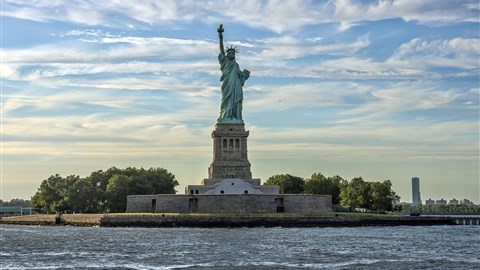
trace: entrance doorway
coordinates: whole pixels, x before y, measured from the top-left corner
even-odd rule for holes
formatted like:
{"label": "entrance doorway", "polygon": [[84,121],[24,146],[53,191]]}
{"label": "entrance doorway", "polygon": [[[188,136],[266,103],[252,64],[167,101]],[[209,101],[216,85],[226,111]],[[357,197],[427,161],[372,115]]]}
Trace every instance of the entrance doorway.
{"label": "entrance doorway", "polygon": [[189,212],[194,213],[196,213],[198,210],[198,198],[189,198]]}
{"label": "entrance doorway", "polygon": [[156,199],[152,199],[151,206],[151,212],[156,212]]}
{"label": "entrance doorway", "polygon": [[284,205],[283,198],[275,198],[276,212],[284,212],[285,210]]}

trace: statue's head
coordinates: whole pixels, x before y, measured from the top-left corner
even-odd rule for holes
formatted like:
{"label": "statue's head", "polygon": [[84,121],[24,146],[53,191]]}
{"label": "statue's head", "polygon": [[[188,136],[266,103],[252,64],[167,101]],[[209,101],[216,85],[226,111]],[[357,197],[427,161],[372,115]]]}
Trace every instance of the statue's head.
{"label": "statue's head", "polygon": [[232,45],[231,47],[226,47],[226,51],[227,57],[231,59],[231,60],[235,60],[235,54],[238,53],[238,49]]}

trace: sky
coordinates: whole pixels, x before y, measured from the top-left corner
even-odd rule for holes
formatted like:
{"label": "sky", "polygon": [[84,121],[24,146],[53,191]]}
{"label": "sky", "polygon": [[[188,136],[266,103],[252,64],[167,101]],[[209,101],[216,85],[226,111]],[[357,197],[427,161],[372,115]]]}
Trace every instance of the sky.
{"label": "sky", "polygon": [[360,176],[367,181],[391,180],[402,201],[411,202],[411,177],[420,177],[421,200],[465,198],[479,204],[479,139],[480,5],[478,0],[405,0],[255,1],[173,1],[1,0],[1,199],[30,198],[43,180],[54,174],[88,176],[91,172],[112,167],[163,167],[175,175],[180,184],[176,189],[182,194],[186,185],[195,184],[208,177],[208,167],[213,159],[211,134],[218,118],[221,98],[217,26],[223,24],[225,46],[235,45],[239,50],[236,59],[242,69],[248,69],[252,75],[244,85],[243,117],[246,129],[250,131],[247,148],[253,176],[264,181],[274,174],[290,174],[306,178],[319,172],[327,176],[339,175],[348,180]]}

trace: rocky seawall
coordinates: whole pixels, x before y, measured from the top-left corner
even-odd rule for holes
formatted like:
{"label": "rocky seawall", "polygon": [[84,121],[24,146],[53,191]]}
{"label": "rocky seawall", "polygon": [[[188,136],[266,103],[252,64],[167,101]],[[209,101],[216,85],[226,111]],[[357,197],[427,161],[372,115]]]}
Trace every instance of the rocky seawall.
{"label": "rocky seawall", "polygon": [[20,216],[4,217],[0,218],[0,224],[8,224],[29,225],[55,225],[57,222],[57,215],[28,215],[24,216]]}
{"label": "rocky seawall", "polygon": [[29,225],[57,225],[80,226],[100,226],[102,218],[106,215],[102,214],[63,214],[61,215],[52,214],[48,215],[32,215],[22,216],[4,217],[0,218],[0,224],[6,224]]}
{"label": "rocky seawall", "polygon": [[456,225],[455,220],[450,218],[428,217],[385,217],[332,216],[239,216],[193,215],[119,215],[97,214],[83,214],[67,215],[38,215],[11,217],[4,217],[0,219],[0,224],[37,225],[53,225],[84,226],[119,227],[348,227],[371,226],[421,226],[444,225]]}

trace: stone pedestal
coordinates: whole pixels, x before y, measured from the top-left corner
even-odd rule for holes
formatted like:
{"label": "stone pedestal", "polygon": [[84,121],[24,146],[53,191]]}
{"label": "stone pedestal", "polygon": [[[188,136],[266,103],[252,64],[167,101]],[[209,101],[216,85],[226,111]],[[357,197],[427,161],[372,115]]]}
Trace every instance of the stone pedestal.
{"label": "stone pedestal", "polygon": [[209,167],[209,179],[244,179],[248,180],[252,179],[251,166],[247,156],[247,139],[249,132],[245,131],[244,124],[216,124],[215,129],[212,133],[213,145],[213,160]]}

